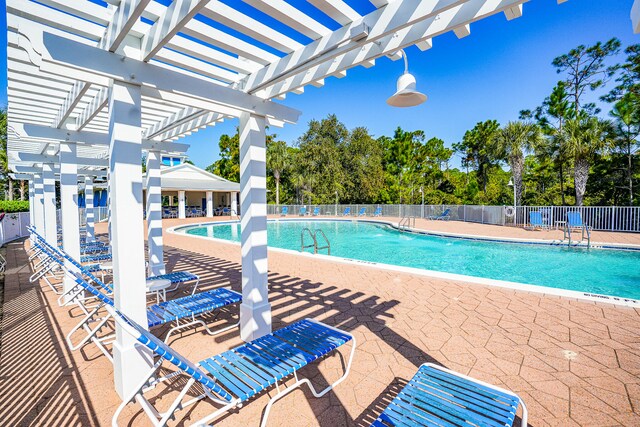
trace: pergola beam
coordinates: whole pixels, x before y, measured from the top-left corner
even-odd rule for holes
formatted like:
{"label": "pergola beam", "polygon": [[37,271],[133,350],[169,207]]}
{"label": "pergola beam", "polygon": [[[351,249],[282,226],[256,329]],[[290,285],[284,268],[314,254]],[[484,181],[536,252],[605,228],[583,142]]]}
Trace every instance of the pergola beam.
{"label": "pergola beam", "polygon": [[[332,68],[334,73],[354,66],[363,61],[377,58],[392,52],[377,45],[380,43],[394,45],[389,40],[397,36],[402,30],[413,35],[410,45],[431,35],[426,33],[425,22],[436,23],[449,11],[455,11],[449,19],[460,23],[446,26],[440,33],[452,30],[459,26],[523,3],[528,0],[495,0],[488,2],[484,0],[441,0],[430,2],[415,0],[398,0],[365,16],[361,19],[347,25],[274,62],[268,66],[249,76],[243,81],[243,89],[249,93],[259,93],[267,99],[282,92],[269,88],[278,83],[302,74],[306,76],[308,81],[315,81],[328,75],[317,75],[307,72],[315,67],[324,68]],[[361,40],[351,41],[351,30],[357,31],[364,23],[369,29],[367,37]],[[330,67],[331,63],[346,56],[353,61],[341,61],[341,68]],[[295,89],[298,85],[285,84]]]}
{"label": "pergola beam", "polygon": [[[270,78],[261,86],[257,85],[260,80],[253,80],[253,86],[264,88],[256,93],[261,97],[270,98],[293,90],[352,67],[394,52],[461,27],[488,16],[522,4],[529,0],[496,0],[489,2],[482,0],[439,0],[438,5],[448,4],[446,8],[430,8],[431,13],[425,12],[426,3],[419,8],[411,18],[421,14],[422,18],[409,27],[402,22],[398,22],[392,17],[378,16],[378,19],[387,19],[391,21],[382,29],[372,28],[366,42],[354,47],[352,42],[348,48],[336,48],[308,62],[301,62],[298,68]],[[385,8],[369,15],[379,13],[392,7],[396,9],[400,6],[396,3],[391,3]],[[296,62],[297,57],[289,59]],[[258,73],[249,77],[258,77]],[[286,62],[282,65],[288,69]]]}
{"label": "pergola beam", "polygon": [[155,22],[142,41],[142,60],[146,62],[150,60],[165,44],[181,30],[187,22],[197,14],[210,0],[175,0],[166,8],[163,15]]}
{"label": "pergola beam", "polygon": [[[19,162],[28,163],[58,163],[58,156],[42,154],[23,153],[19,153],[17,157]],[[97,158],[90,158],[76,157],[75,162],[77,165],[95,167],[107,167],[108,163],[107,159]]]}
{"label": "pergola beam", "polygon": [[76,119],[75,126],[76,130],[81,130],[103,110],[106,106],[108,102],[108,96],[109,92],[108,88],[102,87],[96,94],[91,101],[82,111]]}
{"label": "pergola beam", "polygon": [[[36,140],[40,139],[40,143],[58,143],[59,141],[74,142],[80,144],[106,146],[109,144],[109,135],[107,134],[83,130],[79,131],[57,129],[45,126],[29,124],[14,124],[13,129],[20,138],[32,138]],[[180,153],[186,152],[190,145],[185,144],[164,142],[151,139],[143,139],[142,144],[143,150],[155,149],[167,152]]]}
{"label": "pergola beam", "polygon": [[293,109],[232,88],[216,84],[203,78],[199,79],[159,66],[119,55],[50,33],[43,29],[25,29],[20,45],[29,44],[33,50],[30,55],[40,52],[42,56],[35,60],[41,69],[55,74],[72,75],[78,79],[90,82],[110,79],[143,85],[143,95],[164,99],[170,98],[182,100],[185,104],[223,113],[234,113],[237,118],[242,111],[264,116],[269,116],[291,123],[296,122],[301,112]]}

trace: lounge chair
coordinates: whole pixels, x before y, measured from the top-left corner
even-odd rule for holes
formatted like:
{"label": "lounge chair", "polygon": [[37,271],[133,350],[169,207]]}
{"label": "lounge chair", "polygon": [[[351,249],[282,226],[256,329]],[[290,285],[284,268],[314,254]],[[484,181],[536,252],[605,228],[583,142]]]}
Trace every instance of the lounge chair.
{"label": "lounge chair", "polygon": [[319,216],[320,214],[320,207],[315,207],[313,211],[313,216]]}
{"label": "lounge chair", "polygon": [[541,229],[546,228],[548,228],[548,225],[544,223],[543,217],[542,216],[542,212],[536,211],[538,212],[530,212],[529,215],[529,226],[525,228],[532,230],[534,230],[537,228]]}
{"label": "lounge chair", "polygon": [[563,240],[568,238],[569,245],[571,244],[572,236],[572,230],[576,230],[576,229],[581,231],[581,240],[585,240],[585,233],[587,237],[588,244],[590,247],[590,233],[592,229],[590,226],[583,221],[580,211],[569,211],[566,215],[566,223],[564,229],[564,233]]}
{"label": "lounge chair", "polygon": [[366,207],[363,207],[359,210],[358,217],[365,216],[366,216]]}
{"label": "lounge chair", "polygon": [[[212,357],[203,360],[196,364],[187,359],[130,319],[108,306],[107,309],[122,328],[142,345],[153,351],[159,358],[137,389],[125,397],[113,416],[112,425],[116,426],[119,415],[130,402],[138,402],[154,425],[162,426],[175,417],[175,411],[205,398],[221,407],[193,425],[207,425],[227,412],[240,407],[259,393],[271,389],[275,394],[271,397],[262,417],[261,426],[265,426],[273,404],[303,384],[307,385],[315,397],[322,397],[346,378],[350,369],[356,344],[353,335],[311,319],[301,320],[279,330]],[[349,341],[352,341],[351,353],[344,374],[337,380],[318,393],[307,378],[299,378],[298,371],[303,367],[329,354]],[[149,388],[148,384],[162,364],[164,359],[178,367],[177,373],[190,377],[166,412],[158,410],[144,395]],[[195,389],[203,389],[204,393],[184,403],[183,398],[197,382],[201,386]],[[294,377],[296,382],[282,389],[279,382]],[[156,384],[165,379],[155,380]]]}
{"label": "lounge chair", "polygon": [[[77,305],[85,315],[75,327],[66,335],[66,340],[71,350],[77,350],[92,341],[109,360],[113,359],[105,345],[113,340],[114,334],[97,336],[111,318],[110,315],[105,316],[102,308],[115,305],[111,297],[113,290],[111,286],[102,282],[81,266],[67,254],[48,245],[44,247],[51,258],[63,268],[68,276],[74,279],[76,285],[59,296],[58,304],[62,306]],[[176,324],[166,333],[165,342],[174,332],[201,324],[210,335],[216,335],[237,326],[237,323],[212,331],[202,320],[195,318],[242,301],[241,294],[225,288],[219,288],[207,291],[152,305],[147,308],[148,327],[151,328],[173,322]],[[72,337],[80,330],[84,331],[86,335],[79,341],[74,344]],[[65,260],[71,263],[78,271],[70,271],[64,267]]]}
{"label": "lounge chair", "polygon": [[307,213],[307,208],[305,207],[301,207],[299,211],[299,215],[301,216],[305,216]]}
{"label": "lounge chair", "polygon": [[522,406],[522,426],[527,426],[527,409],[521,398],[512,392],[430,363],[422,364],[416,374],[372,424],[373,427],[403,426],[460,426],[464,425],[485,426],[513,426],[518,406]]}
{"label": "lounge chair", "polygon": [[341,215],[342,216],[350,216],[351,214],[351,207],[346,207]]}
{"label": "lounge chair", "polygon": [[373,214],[374,217],[378,217],[382,216],[382,207],[377,207]]}
{"label": "lounge chair", "polygon": [[438,215],[434,215],[428,216],[428,219],[431,220],[439,220],[448,221],[450,218],[450,214],[451,210],[448,208]]}
{"label": "lounge chair", "polygon": [[288,206],[284,206],[281,209],[281,211],[280,215],[283,216],[287,216],[288,214]]}
{"label": "lounge chair", "polygon": [[147,281],[160,280],[169,280],[173,286],[163,290],[164,293],[169,292],[177,290],[182,284],[193,281],[194,283],[195,281],[191,294],[195,294],[199,283],[199,276],[193,273],[186,271],[177,271],[179,272],[166,273],[166,274],[151,276],[146,278]]}
{"label": "lounge chair", "polygon": [[222,214],[223,216],[226,215],[231,215],[231,209],[228,207],[224,207],[222,210]]}

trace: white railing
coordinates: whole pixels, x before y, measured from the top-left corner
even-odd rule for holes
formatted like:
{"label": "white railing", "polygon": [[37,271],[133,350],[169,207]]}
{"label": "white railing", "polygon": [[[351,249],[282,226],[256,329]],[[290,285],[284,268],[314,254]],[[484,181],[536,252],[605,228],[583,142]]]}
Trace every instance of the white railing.
{"label": "white railing", "polygon": [[13,240],[28,236],[29,233],[27,229],[30,223],[30,212],[21,212],[19,213],[7,213],[4,218],[0,223],[0,246]]}
{"label": "white railing", "polygon": [[319,208],[321,216],[340,216],[348,206],[351,210],[349,215],[356,216],[365,208],[365,216],[371,217],[378,208],[382,211],[381,216],[397,218],[409,217],[426,218],[438,216],[449,209],[448,215],[450,220],[496,225],[503,225],[523,227],[529,224],[529,212],[541,212],[544,222],[552,228],[562,228],[566,219],[567,212],[577,211],[581,213],[584,222],[595,230],[606,231],[640,232],[640,207],[607,206],[603,207],[547,206],[519,206],[514,211],[511,207],[480,205],[441,205],[355,204],[297,205],[270,205],[266,207],[269,215],[281,215],[282,207],[287,206],[289,216],[298,216],[302,207],[306,208],[307,215],[313,215],[315,209]]}

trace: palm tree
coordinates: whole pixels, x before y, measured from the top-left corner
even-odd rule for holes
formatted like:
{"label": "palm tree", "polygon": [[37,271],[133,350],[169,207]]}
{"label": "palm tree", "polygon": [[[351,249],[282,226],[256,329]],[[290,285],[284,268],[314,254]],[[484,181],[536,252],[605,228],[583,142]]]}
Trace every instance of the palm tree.
{"label": "palm tree", "polygon": [[267,166],[273,175],[276,186],[276,205],[279,205],[279,191],[281,176],[284,171],[289,167],[289,154],[287,146],[284,141],[274,141],[268,145],[267,152]]}
{"label": "palm tree", "polygon": [[534,124],[521,121],[510,122],[499,131],[495,141],[496,156],[507,160],[510,166],[513,177],[517,205],[521,205],[522,197],[524,164],[525,152],[537,147],[542,140],[542,135],[538,126]]}
{"label": "palm tree", "polygon": [[619,150],[627,157],[627,176],[629,195],[629,205],[633,205],[634,200],[633,195],[633,160],[640,146],[638,139],[640,135],[640,97],[630,91],[622,97],[615,105],[610,114],[616,119],[616,132],[618,141],[617,145]]}
{"label": "palm tree", "polygon": [[565,124],[563,131],[563,148],[567,156],[574,159],[574,183],[576,194],[576,206],[582,206],[586,188],[590,166],[596,155],[610,144],[610,139],[611,123],[606,120],[600,119],[596,117],[582,117],[568,120]]}

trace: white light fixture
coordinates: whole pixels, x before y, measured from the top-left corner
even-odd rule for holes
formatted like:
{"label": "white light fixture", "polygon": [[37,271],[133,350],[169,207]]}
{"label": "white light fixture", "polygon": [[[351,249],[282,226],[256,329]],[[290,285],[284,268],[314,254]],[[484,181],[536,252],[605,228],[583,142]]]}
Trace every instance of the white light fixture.
{"label": "white light fixture", "polygon": [[397,91],[390,97],[386,101],[388,105],[396,107],[410,107],[419,105],[425,102],[428,98],[425,94],[421,93],[416,90],[416,81],[413,75],[408,73],[408,60],[406,54],[403,50],[398,51],[401,53],[404,59],[405,69],[403,74],[397,79]]}

